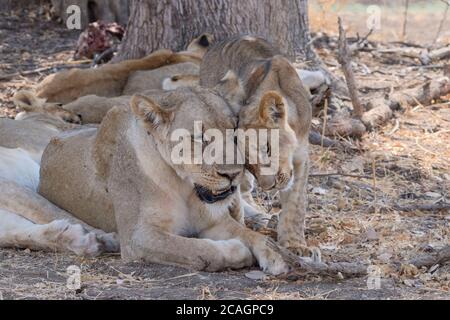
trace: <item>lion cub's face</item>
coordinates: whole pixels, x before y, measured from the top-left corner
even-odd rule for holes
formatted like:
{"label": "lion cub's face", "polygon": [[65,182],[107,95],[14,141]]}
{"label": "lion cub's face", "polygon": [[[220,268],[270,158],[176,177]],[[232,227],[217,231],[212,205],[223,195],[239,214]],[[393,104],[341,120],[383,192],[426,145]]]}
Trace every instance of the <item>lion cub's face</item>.
{"label": "lion cub's face", "polygon": [[240,117],[239,128],[246,131],[253,130],[258,133],[258,163],[254,163],[249,155],[250,149],[246,149],[245,153],[246,157],[246,167],[255,177],[258,181],[258,184],[265,190],[275,189],[282,190],[289,188],[293,179],[293,161],[294,151],[297,144],[297,139],[295,133],[289,125],[287,120],[288,116],[287,102],[280,94],[275,91],[267,91],[262,97],[258,104],[252,104],[243,107],[240,113]]}
{"label": "lion cub's face", "polygon": [[[237,121],[228,110],[226,102],[211,90],[198,88],[181,88],[166,95],[157,103],[149,97],[139,96],[134,96],[131,101],[132,110],[144,123],[149,133],[155,138],[159,150],[164,159],[177,173],[182,178],[191,182],[200,200],[207,203],[213,203],[223,201],[235,192],[243,176],[243,166],[226,160],[227,136],[232,135],[237,125]],[[234,145],[233,139],[230,143]]]}

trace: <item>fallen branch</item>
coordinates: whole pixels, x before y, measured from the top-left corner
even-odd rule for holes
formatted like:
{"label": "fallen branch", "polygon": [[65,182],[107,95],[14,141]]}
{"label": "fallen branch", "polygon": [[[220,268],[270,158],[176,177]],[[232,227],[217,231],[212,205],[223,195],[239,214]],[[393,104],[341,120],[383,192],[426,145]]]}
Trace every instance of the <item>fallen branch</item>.
{"label": "fallen branch", "polygon": [[431,80],[421,87],[417,88],[410,89],[395,93],[390,97],[391,103],[391,108],[398,108],[406,105],[414,107],[419,104],[428,105],[432,103],[432,101],[437,99],[450,93],[450,82],[448,77],[445,77],[434,80]]}
{"label": "fallen branch", "polygon": [[369,111],[365,112],[362,116],[361,120],[364,124],[369,130],[380,126],[386,123],[393,116],[393,112],[389,105],[389,102],[382,98],[378,98],[368,102],[366,107]]}
{"label": "fallen branch", "polygon": [[423,211],[435,211],[446,210],[450,209],[450,203],[436,203],[434,204],[417,204],[407,205],[403,206],[395,204],[393,209],[404,212]]}
{"label": "fallen branch", "polygon": [[343,117],[339,115],[330,120],[326,128],[325,133],[327,136],[348,137],[348,136],[353,137],[360,138],[366,132],[366,128],[364,124],[360,120],[356,119]]}
{"label": "fallen branch", "polygon": [[321,145],[326,148],[333,147],[335,147],[340,144],[338,141],[330,139],[326,137],[321,135],[319,132],[315,131],[312,130],[309,135],[309,143],[313,145]]}
{"label": "fallen branch", "polygon": [[439,251],[427,254],[425,254],[410,260],[409,263],[419,268],[425,267],[429,268],[433,266],[438,264],[441,265],[449,261],[450,261],[450,246],[447,245]]}
{"label": "fallen branch", "polygon": [[313,145],[316,145],[321,146],[325,148],[329,148],[341,151],[353,151],[357,150],[355,147],[350,144],[343,141],[341,141],[333,140],[321,135],[318,131],[311,130],[309,136],[309,143]]}
{"label": "fallen branch", "polygon": [[423,65],[427,65],[434,61],[437,61],[450,57],[450,46],[446,46],[429,52],[423,52],[420,57],[420,60]]}
{"label": "fallen branch", "polygon": [[269,247],[281,255],[286,263],[293,267],[293,272],[298,273],[302,275],[307,274],[313,274],[336,277],[339,273],[343,275],[352,276],[361,276],[367,274],[367,266],[358,263],[338,262],[324,263],[326,262],[317,261],[315,258],[299,257],[288,250],[279,246],[276,242],[271,239],[268,239],[267,243]]}

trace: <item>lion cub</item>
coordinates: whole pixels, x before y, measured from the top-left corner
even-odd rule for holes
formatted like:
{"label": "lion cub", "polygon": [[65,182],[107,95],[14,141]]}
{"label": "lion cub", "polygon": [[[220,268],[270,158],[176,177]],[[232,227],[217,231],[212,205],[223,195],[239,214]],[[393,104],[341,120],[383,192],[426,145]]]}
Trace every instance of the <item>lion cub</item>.
{"label": "lion cub", "polygon": [[[309,101],[309,94],[303,85],[296,70],[288,60],[279,54],[277,49],[262,38],[250,36],[240,36],[225,40],[210,48],[204,57],[200,69],[200,85],[206,87],[215,87],[229,70],[239,76],[244,88],[243,96],[236,111],[239,115],[239,127],[246,129],[275,129],[279,131],[279,139],[276,144],[259,145],[259,149],[269,159],[276,148],[280,168],[273,174],[263,174],[264,166],[248,164],[247,168],[255,177],[262,188],[266,190],[275,189],[280,190],[282,206],[282,212],[279,217],[278,230],[278,240],[280,244],[298,254],[310,253],[306,245],[304,233],[304,227],[307,203],[306,199],[308,174],[309,170],[308,139],[311,120],[311,105]],[[268,112],[274,116],[273,122],[266,122],[266,114],[261,111],[267,103],[274,107]],[[251,190],[251,186],[249,190],[242,190],[248,194]]]}

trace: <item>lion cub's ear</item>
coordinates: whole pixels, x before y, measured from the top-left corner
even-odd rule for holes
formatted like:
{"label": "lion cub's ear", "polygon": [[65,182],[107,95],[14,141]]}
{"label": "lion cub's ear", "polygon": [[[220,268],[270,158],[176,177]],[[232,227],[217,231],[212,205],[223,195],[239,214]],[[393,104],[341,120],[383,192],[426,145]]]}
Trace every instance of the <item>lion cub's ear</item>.
{"label": "lion cub's ear", "polygon": [[40,111],[46,103],[46,99],[38,98],[33,91],[23,90],[22,91],[18,91],[13,97],[13,101],[17,108],[23,111],[29,112],[34,111]]}
{"label": "lion cub's ear", "polygon": [[171,110],[165,110],[157,103],[150,98],[145,96],[139,95],[134,95],[131,99],[131,108],[133,112],[136,116],[142,120],[152,128],[155,129],[168,124],[173,120],[174,116],[174,112]]}
{"label": "lion cub's ear", "polygon": [[269,91],[265,93],[261,100],[259,110],[259,115],[260,121],[268,127],[278,127],[287,124],[287,110],[285,101],[282,96],[275,91]]}

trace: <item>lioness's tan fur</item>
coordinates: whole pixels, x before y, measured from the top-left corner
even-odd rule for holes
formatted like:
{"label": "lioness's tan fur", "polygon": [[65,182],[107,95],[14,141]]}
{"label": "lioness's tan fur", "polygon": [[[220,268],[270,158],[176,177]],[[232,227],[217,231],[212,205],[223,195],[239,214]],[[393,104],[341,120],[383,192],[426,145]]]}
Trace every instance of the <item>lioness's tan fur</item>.
{"label": "lioness's tan fur", "polygon": [[[122,61],[118,63],[110,63],[96,69],[74,69],[53,74],[48,76],[37,86],[36,90],[38,98],[44,98],[49,102],[54,102],[66,104],[86,95],[95,95],[105,97],[114,97],[122,95],[129,76],[136,71],[151,70],[159,68],[164,66],[186,62],[190,62],[199,65],[203,56],[213,40],[212,34],[203,34],[192,40],[186,51],[175,53],[169,50],[159,50],[141,59]],[[158,89],[160,85],[158,83],[158,88],[150,87],[146,90],[153,89]],[[129,88],[126,92],[130,92]]]}
{"label": "lioness's tan fur", "polygon": [[167,78],[172,78],[173,76],[186,74],[191,75],[199,75],[199,65],[189,62],[187,63],[183,63],[171,65],[147,71],[137,71],[131,74],[123,91],[121,95],[131,95],[144,92],[153,89],[163,89],[163,81]]}
{"label": "lioness's tan fur", "polygon": [[146,261],[184,266],[201,270],[215,271],[252,265],[253,255],[264,270],[273,274],[285,272],[288,268],[271,240],[246,228],[242,223],[239,193],[235,192],[219,202],[209,204],[201,200],[194,189],[194,184],[201,186],[214,194],[238,185],[243,173],[243,165],[174,164],[171,155],[172,149],[176,143],[168,139],[174,130],[185,128],[192,136],[194,121],[202,121],[203,129],[214,128],[225,134],[225,129],[235,129],[237,120],[226,102],[216,94],[224,85],[215,90],[196,88],[184,88],[169,92],[154,93],[151,98],[143,97],[134,97],[131,102],[132,112],[126,107],[116,107],[109,111],[99,129],[60,136],[52,140],[43,157],[39,192],[49,200],[72,213],[78,218],[96,227],[109,231],[117,230],[120,236],[122,257],[127,260],[142,259]]}
{"label": "lioness's tan fur", "polygon": [[169,50],[159,50],[142,59],[122,61],[123,62],[107,64],[97,69],[74,69],[53,74],[44,79],[36,88],[37,96],[41,98],[45,98],[50,102],[56,102],[66,104],[80,97],[88,95],[95,95],[107,97],[112,97],[121,95],[128,78],[131,73],[138,70],[149,70],[158,68],[167,65],[198,60],[185,55],[174,53]]}

